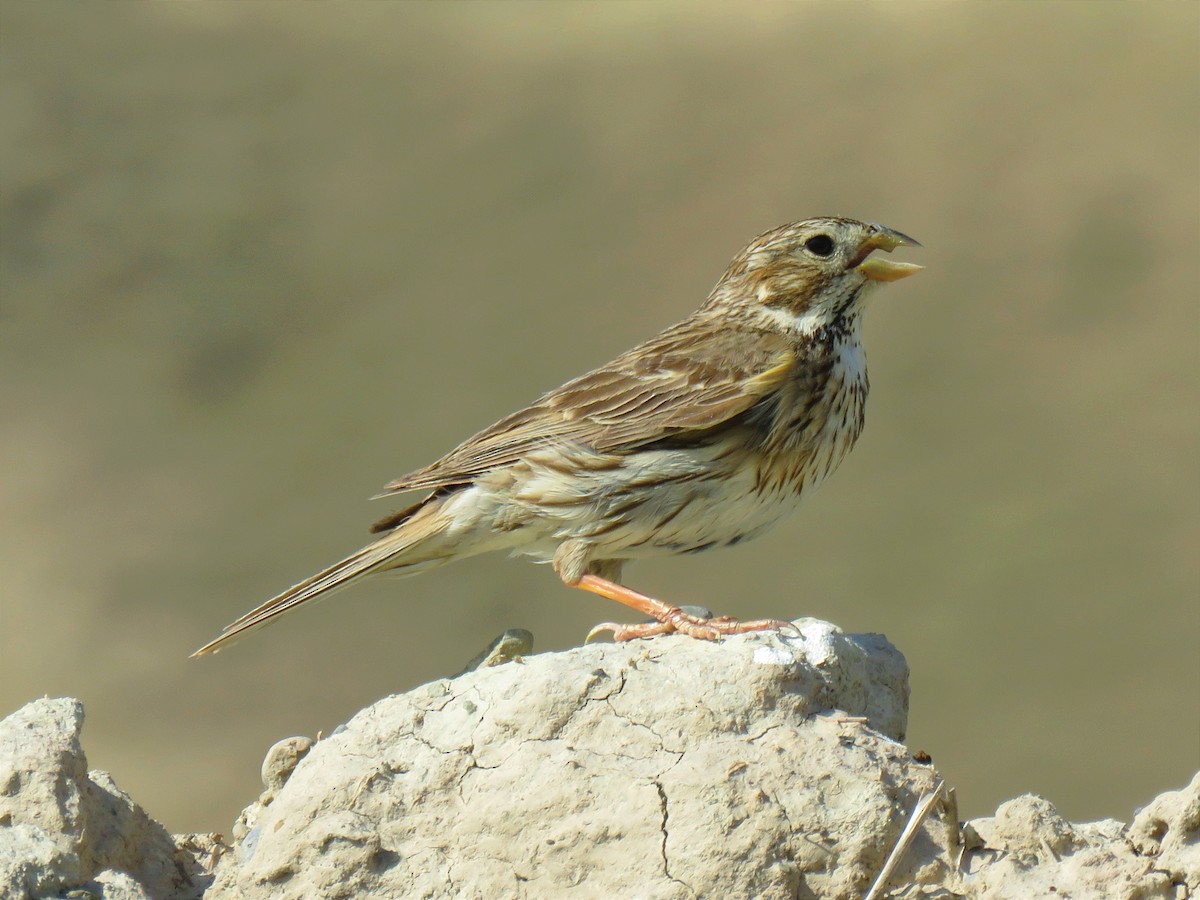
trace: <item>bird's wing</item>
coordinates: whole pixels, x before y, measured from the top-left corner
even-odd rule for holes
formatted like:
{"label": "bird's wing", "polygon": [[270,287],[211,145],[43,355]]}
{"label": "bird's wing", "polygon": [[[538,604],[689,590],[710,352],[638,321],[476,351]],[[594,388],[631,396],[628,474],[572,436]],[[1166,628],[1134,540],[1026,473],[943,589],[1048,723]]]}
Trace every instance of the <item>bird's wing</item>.
{"label": "bird's wing", "polygon": [[481,431],[432,464],[389,483],[380,497],[418,489],[432,489],[466,483],[487,471],[516,461],[533,451],[559,444],[582,444],[598,452],[619,454],[662,439],[714,429],[743,413],[777,389],[787,377],[795,360],[790,343],[774,334],[727,329],[716,334],[687,320],[617,359],[546,394],[526,408]]}

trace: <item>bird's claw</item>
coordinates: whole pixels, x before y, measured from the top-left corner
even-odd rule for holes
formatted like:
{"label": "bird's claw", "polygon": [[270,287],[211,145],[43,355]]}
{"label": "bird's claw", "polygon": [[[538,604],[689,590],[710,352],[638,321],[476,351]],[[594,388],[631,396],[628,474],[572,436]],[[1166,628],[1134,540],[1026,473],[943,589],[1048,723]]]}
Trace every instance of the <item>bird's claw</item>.
{"label": "bird's claw", "polygon": [[585,639],[585,643],[592,643],[602,632],[611,631],[614,642],[621,642],[639,638],[651,637],[656,635],[669,633],[677,629],[673,626],[665,623],[653,622],[635,625],[626,625],[608,622],[595,625],[589,632]]}
{"label": "bird's claw", "polygon": [[780,620],[771,620],[776,630],[790,637],[797,638],[803,638],[803,633],[799,627],[794,622]]}
{"label": "bird's claw", "polygon": [[603,632],[611,630],[614,634],[621,626],[615,623],[606,622],[598,624],[589,630],[583,643],[588,644],[596,641]]}
{"label": "bird's claw", "polygon": [[625,625],[609,622],[598,624],[591,629],[585,639],[585,643],[592,643],[602,632],[611,631],[614,642],[619,642],[677,632],[701,640],[719,641],[726,635],[772,630],[793,632],[799,637],[800,631],[793,623],[780,620],[755,620],[743,622],[729,616],[706,618],[689,614],[677,608],[666,612],[662,620],[633,625]]}

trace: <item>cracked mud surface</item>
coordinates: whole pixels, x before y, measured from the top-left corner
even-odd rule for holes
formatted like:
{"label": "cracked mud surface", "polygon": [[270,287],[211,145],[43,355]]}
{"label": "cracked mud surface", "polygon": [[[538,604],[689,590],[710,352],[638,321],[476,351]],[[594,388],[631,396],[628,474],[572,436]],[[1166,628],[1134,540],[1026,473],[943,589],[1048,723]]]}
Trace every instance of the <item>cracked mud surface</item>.
{"label": "cracked mud surface", "polygon": [[[112,900],[262,898],[464,898],[574,896],[657,898],[861,898],[881,871],[915,807],[941,780],[928,759],[902,745],[908,699],[907,666],[898,651],[877,635],[845,635],[829,624],[804,619],[798,639],[770,633],[740,636],[716,644],[682,638],[583,647],[475,671],[378,701],[324,739],[287,738],[270,749],[263,766],[264,794],[245,810],[227,841],[216,835],[169,836],[101,772],[88,772],[79,739],[83,707],[74,700],[37,700],[0,723],[0,900],[45,896],[78,887]],[[1158,796],[1127,826],[1115,821],[1068,823],[1046,799],[1026,795],[1001,805],[994,816],[959,825],[953,797],[938,791],[898,862],[884,897],[1183,899],[1200,893],[1200,774],[1189,787]]]}
{"label": "cracked mud surface", "polygon": [[[681,638],[590,646],[534,657],[433,684],[378,702],[312,749],[269,805],[251,807],[239,832],[242,850],[219,870],[212,896],[310,896],[334,891],[385,896],[539,896],[569,888],[651,898],[747,895],[773,897],[861,895],[916,798],[937,780],[931,768],[913,765],[902,738],[907,710],[907,669],[901,654],[877,636],[847,636],[819,622],[804,639],[762,633],[710,643]],[[850,761],[870,777],[839,770]]]}
{"label": "cracked mud surface", "polygon": [[[679,638],[592,646],[537,656],[438,682],[379,701],[312,748],[282,787],[247,809],[235,834],[238,849],[218,863],[209,897],[535,897],[572,895],[680,900],[696,897],[861,898],[879,873],[919,799],[939,782],[937,771],[903,745],[908,699],[907,666],[898,651],[878,635],[846,635],[826,623],[806,620],[799,638],[757,633],[712,643]],[[1129,829],[1114,821],[1072,826],[1042,798],[1021,797],[961,829],[952,799],[937,802],[893,874],[891,896],[1176,898],[1194,891],[1200,781],[1187,791],[1162,796]]]}

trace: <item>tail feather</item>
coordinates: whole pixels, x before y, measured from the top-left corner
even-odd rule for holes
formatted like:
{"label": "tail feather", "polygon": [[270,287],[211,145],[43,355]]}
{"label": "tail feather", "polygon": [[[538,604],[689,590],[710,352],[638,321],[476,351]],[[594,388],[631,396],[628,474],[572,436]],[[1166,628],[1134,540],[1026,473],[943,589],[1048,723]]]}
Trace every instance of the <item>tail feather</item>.
{"label": "tail feather", "polygon": [[422,547],[426,539],[440,532],[444,523],[435,516],[436,507],[431,504],[420,509],[427,515],[411,516],[405,523],[377,541],[362,548],[341,561],[293,586],[229,624],[219,636],[194,652],[192,658],[215,653],[250,630],[261,627],[300,604],[344,587],[369,574],[392,569],[407,569],[413,572],[449,561],[447,555],[428,545]]}

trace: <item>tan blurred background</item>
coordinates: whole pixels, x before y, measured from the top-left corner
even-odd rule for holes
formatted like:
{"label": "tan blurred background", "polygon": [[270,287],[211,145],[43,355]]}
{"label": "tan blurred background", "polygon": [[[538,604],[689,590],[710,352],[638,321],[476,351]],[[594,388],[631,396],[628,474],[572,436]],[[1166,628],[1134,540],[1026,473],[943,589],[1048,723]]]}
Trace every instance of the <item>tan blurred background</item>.
{"label": "tan blurred background", "polygon": [[913,666],[910,745],[929,750],[972,816],[1026,790],[1045,794],[1072,818],[1125,817],[1157,792],[1183,785],[1200,763],[1200,519],[1197,259],[1200,248],[1200,8],[1195,4],[726,4],[482,5],[72,4],[0,3],[3,294],[0,298],[2,641],[0,714],[44,693],[84,699],[88,756],[173,830],[225,830],[255,794],[260,757],[280,737],[331,730],[371,700],[453,672],[504,627],[531,627],[541,650],[570,647],[617,606],[562,587],[549,569],[489,556],[406,581],[375,581],[298,614],[211,660],[186,657],[230,619],[365,541],[367,524],[394,507],[365,500],[388,480],[430,460],[472,432],[691,311],[748,238],[785,221],[828,212],[880,221],[920,238],[926,272],[881,294],[866,325],[873,384],[866,435],[842,471],[803,512],[752,545],[692,558],[639,563],[626,573],[639,588],[739,615],[824,616],[849,630],[886,632]]}

